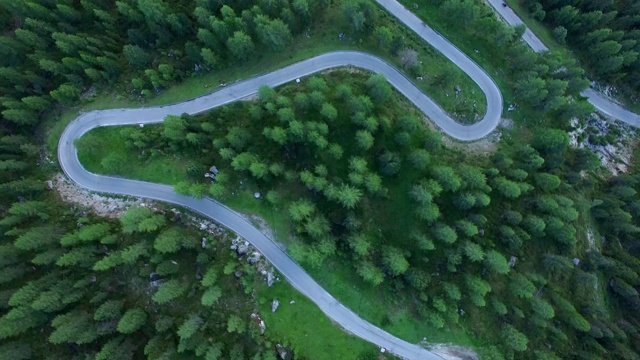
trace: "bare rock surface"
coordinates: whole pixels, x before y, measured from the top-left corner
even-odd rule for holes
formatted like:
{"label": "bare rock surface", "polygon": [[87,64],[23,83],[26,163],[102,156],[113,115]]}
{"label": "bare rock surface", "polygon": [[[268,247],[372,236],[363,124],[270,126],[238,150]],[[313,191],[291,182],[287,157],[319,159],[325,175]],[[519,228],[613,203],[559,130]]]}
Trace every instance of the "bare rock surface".
{"label": "bare rock surface", "polygon": [[571,124],[574,130],[569,133],[571,146],[575,148],[588,148],[595,152],[604,167],[610,171],[613,175],[617,175],[621,173],[627,173],[632,160],[634,146],[637,142],[637,130],[629,125],[618,121],[611,121],[598,113],[594,113],[585,121],[580,121],[577,119],[572,119]]}
{"label": "bare rock surface", "polygon": [[[139,198],[131,198],[115,197],[101,194],[93,193],[85,189],[79,187],[62,174],[56,174],[54,178],[50,180],[51,182],[51,188],[56,190],[64,202],[75,204],[75,205],[89,208],[98,215],[110,218],[119,218],[126,210],[132,206],[145,206],[146,202]],[[49,186],[49,181],[46,185]]]}

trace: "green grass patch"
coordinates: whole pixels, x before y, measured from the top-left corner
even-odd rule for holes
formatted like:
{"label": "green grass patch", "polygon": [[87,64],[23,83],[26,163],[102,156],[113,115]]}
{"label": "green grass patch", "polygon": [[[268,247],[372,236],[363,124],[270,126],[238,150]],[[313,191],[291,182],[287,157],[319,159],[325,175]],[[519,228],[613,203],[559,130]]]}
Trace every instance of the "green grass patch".
{"label": "green grass patch", "polygon": [[393,289],[389,286],[383,285],[374,288],[355,274],[352,266],[344,259],[337,256],[327,259],[321,268],[313,268],[303,264],[303,266],[318,283],[346,306],[351,309],[364,319],[398,337],[412,343],[418,343],[425,338],[430,343],[452,343],[464,346],[478,346],[482,344],[480,341],[461,327],[447,327],[440,329],[435,328],[424,321],[417,321],[408,305],[417,302],[407,297],[405,293]]}
{"label": "green grass patch", "polygon": [[[269,338],[278,339],[293,350],[297,358],[303,358],[311,360],[356,359],[373,359],[379,351],[377,347],[361,339],[346,333],[337,326],[312,302],[283,280],[269,288],[264,285],[257,288],[257,295],[260,306],[260,314],[267,327],[266,334]],[[276,298],[281,304],[274,314],[271,310],[271,303]]]}
{"label": "green grass patch", "polygon": [[80,161],[87,170],[91,172],[117,176],[164,184],[174,184],[182,180],[186,180],[186,161],[176,156],[158,154],[142,161],[139,155],[127,147],[121,133],[122,127],[105,127],[92,130],[76,141]]}

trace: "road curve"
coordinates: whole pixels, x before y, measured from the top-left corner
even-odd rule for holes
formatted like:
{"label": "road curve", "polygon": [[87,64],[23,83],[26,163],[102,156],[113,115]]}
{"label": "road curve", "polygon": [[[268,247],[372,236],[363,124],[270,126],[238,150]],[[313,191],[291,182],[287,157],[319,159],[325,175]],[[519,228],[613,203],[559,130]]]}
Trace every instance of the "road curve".
{"label": "road curve", "polygon": [[486,96],[487,108],[485,115],[479,122],[468,126],[457,123],[433,101],[419,90],[411,81],[391,65],[374,56],[360,52],[344,51],[327,53],[286,67],[278,70],[231,85],[211,94],[176,104],[149,108],[101,110],[84,113],[70,123],[64,131],[58,143],[58,157],[60,165],[67,176],[80,186],[93,191],[148,198],[179,205],[209,217],[232,230],[252,243],[280,272],[295,288],[317,304],[326,315],[350,333],[379,346],[403,358],[410,359],[441,360],[440,356],[396,337],[365,321],[341,304],[312,279],[307,273],[270,239],[232,210],[213,200],[206,198],[201,200],[176,194],[170,186],[99,175],[88,172],[80,164],[74,141],[93,128],[106,126],[159,123],[168,115],[193,114],[200,113],[254,94],[262,84],[274,87],[329,68],[352,66],[365,69],[385,76],[389,82],[393,86],[450,136],[461,141],[471,141],[481,139],[493,131],[499,123],[503,105],[502,95],[498,87],[488,74],[466,55],[394,0],[377,0],[382,7],[398,18],[451,61],[462,69],[480,88]]}
{"label": "road curve", "polygon": [[484,136],[493,130],[499,119],[499,114],[494,118],[485,118],[479,123],[469,126],[460,125],[448,117],[446,113],[427,97],[396,69],[379,58],[360,52],[341,51],[324,54],[286,67],[268,74],[256,77],[224,88],[211,94],[181,103],[166,106],[134,109],[99,110],[82,114],[68,125],[61,136],[58,146],[58,157],[60,165],[67,176],[80,186],[93,191],[148,198],[179,205],[204,215],[218,222],[251,242],[295,288],[317,304],[326,315],[349,332],[406,359],[424,359],[429,360],[442,359],[438,355],[396,337],[363,320],[336,300],[319,285],[275,243],[232,210],[213,200],[206,198],[201,200],[176,194],[170,186],[93,174],[84,169],[79,161],[74,141],[93,128],[107,126],[156,123],[161,122],[167,115],[196,114],[229,103],[256,93],[261,85],[276,86],[322,70],[348,65],[366,69],[384,75],[390,83],[439,125],[444,131],[461,140],[472,140]]}
{"label": "road curve", "polygon": [[477,140],[491,133],[498,126],[503,108],[503,98],[500,89],[491,77],[477,64],[469,57],[436,31],[427,26],[423,21],[395,0],[376,0],[378,4],[412,30],[423,39],[466,73],[480,88],[485,95],[487,103],[487,108],[484,118],[476,124],[469,126],[464,126],[454,122],[448,127],[443,127],[438,120],[433,119],[432,115],[425,113],[440,126],[445,133],[459,140],[468,141]]}
{"label": "road curve", "polygon": [[[636,127],[640,127],[640,116],[626,109],[622,106],[605,97],[594,89],[588,88],[583,91],[581,95],[587,98],[590,103],[599,111],[611,117]],[[518,15],[508,6],[503,6],[503,0],[486,0],[494,10],[510,25],[514,26],[524,24]],[[522,38],[535,52],[541,52],[549,50],[539,38],[527,27],[525,32]]]}

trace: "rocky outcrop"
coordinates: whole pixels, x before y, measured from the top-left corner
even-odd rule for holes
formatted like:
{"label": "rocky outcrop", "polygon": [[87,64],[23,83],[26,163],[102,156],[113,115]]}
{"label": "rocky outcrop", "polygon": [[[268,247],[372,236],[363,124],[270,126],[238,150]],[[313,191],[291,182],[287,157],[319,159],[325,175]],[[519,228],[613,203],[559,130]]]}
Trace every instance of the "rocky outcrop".
{"label": "rocky outcrop", "polygon": [[282,360],[290,360],[294,359],[293,351],[291,349],[284,346],[280,344],[276,344],[275,347],[279,357]]}
{"label": "rocky outcrop", "polygon": [[266,326],[265,322],[261,319],[259,315],[255,313],[252,313],[251,315],[251,319],[257,324],[260,329],[260,334],[263,335],[266,330]]}

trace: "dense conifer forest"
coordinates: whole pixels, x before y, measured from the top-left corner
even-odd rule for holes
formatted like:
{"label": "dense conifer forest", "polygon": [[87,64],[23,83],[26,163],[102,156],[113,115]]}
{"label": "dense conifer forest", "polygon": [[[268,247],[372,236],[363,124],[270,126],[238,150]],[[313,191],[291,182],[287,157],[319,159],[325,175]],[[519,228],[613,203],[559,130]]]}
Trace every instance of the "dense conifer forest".
{"label": "dense conifer forest", "polygon": [[640,85],[640,74],[638,70],[640,66],[640,20],[638,16],[640,9],[640,4],[636,1],[612,0],[592,0],[582,1],[566,0],[562,1],[548,0],[528,0],[523,1],[536,20],[544,21],[552,27],[554,38],[562,44],[567,44],[574,49],[591,72],[599,79],[605,82],[620,85],[623,91],[632,98],[636,100]]}
{"label": "dense conifer forest", "polygon": [[[156,126],[98,129],[78,141],[82,161],[91,171],[127,176],[159,159],[175,159],[176,178],[166,179],[180,193],[233,203],[238,193],[260,191],[264,207],[281,214],[272,225],[283,230],[289,253],[315,275],[329,263],[352,274],[340,279],[365,294],[379,294],[382,317],[367,319],[381,327],[397,329],[395,308],[403,310],[403,318],[441,332],[455,329],[478,340],[472,344],[483,359],[639,359],[640,350],[640,243],[640,171],[632,165],[629,174],[610,175],[591,150],[569,145],[570,118],[586,118],[593,109],[577,95],[588,85],[581,67],[552,53],[536,55],[517,40],[523,29],[504,27],[480,1],[424,1],[446,19],[468,19],[452,33],[495,48],[486,64],[501,68],[499,83],[519,106],[514,130],[505,129],[495,150],[479,154],[454,147],[381,77],[355,69],[332,71],[275,89],[263,87],[255,100],[228,105],[198,116],[173,116]],[[423,60],[434,50],[420,49],[415,39],[392,32],[393,25],[373,1],[289,0],[108,0],[0,0],[0,115],[0,359],[273,359],[279,356],[274,344],[282,342],[302,358],[316,358],[293,345],[296,334],[265,333],[249,315],[273,300],[260,297],[261,276],[228,249],[231,233],[206,234],[191,225],[184,214],[163,206],[130,208],[120,219],[104,218],[62,201],[46,182],[59,170],[44,142],[52,123],[62,122],[68,109],[88,99],[93,88],[136,100],[145,102],[179,82],[246,63],[261,52],[276,53],[289,49],[325,14],[336,13],[362,43],[373,42],[414,77],[433,71]],[[638,91],[637,4],[613,1],[526,1],[569,45],[582,50],[586,69],[605,81]],[[428,76],[429,86],[449,93],[464,77],[444,69]],[[459,101],[450,108],[467,116],[482,113],[470,101]],[[366,348],[345,354],[362,359],[379,358],[376,349]],[[213,163],[221,169],[214,184],[202,176]]]}

